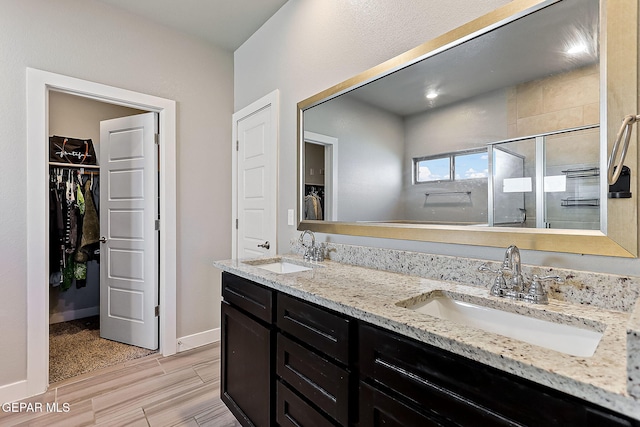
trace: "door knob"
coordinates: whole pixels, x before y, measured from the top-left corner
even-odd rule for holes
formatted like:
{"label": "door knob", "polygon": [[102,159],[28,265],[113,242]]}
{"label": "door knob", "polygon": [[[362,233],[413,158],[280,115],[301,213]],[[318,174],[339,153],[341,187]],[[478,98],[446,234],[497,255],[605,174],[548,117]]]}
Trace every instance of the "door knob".
{"label": "door knob", "polygon": [[106,243],[107,240],[106,237],[103,236],[98,240],[102,243]]}
{"label": "door knob", "polygon": [[270,247],[270,245],[269,241],[267,241],[263,244],[259,244],[256,246],[267,249],[267,251]]}

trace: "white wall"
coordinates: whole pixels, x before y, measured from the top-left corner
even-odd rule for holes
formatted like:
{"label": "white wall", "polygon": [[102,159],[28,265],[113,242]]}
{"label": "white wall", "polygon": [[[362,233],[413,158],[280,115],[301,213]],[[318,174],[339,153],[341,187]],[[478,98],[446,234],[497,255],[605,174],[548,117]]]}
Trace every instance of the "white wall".
{"label": "white wall", "polygon": [[3,340],[0,352],[0,387],[26,378],[27,301],[26,296],[26,253],[27,227],[24,209],[27,204],[26,181],[26,67],[31,67],[175,100],[177,104],[178,229],[177,332],[178,337],[215,329],[219,324],[219,274],[211,266],[211,260],[230,258],[230,198],[231,153],[228,148],[231,137],[231,115],[233,111],[233,55],[161,26],[149,23],[94,0],[0,0],[0,77],[0,149],[3,155],[0,171],[0,290],[0,334]]}
{"label": "white wall", "polygon": [[[296,104],[309,97],[481,15],[505,4],[509,0],[489,0],[481,2],[466,0],[403,0],[377,0],[368,2],[312,0],[289,0],[278,12],[234,53],[234,87],[235,111],[275,89],[280,89],[281,114],[280,118],[279,229],[278,237],[282,249],[293,238],[299,235],[294,226],[286,226],[286,210],[296,207]],[[617,258],[525,251],[522,259],[527,263],[635,275],[640,275],[640,261]],[[332,241],[499,260],[503,257],[504,249],[354,237],[333,235],[327,237]]]}

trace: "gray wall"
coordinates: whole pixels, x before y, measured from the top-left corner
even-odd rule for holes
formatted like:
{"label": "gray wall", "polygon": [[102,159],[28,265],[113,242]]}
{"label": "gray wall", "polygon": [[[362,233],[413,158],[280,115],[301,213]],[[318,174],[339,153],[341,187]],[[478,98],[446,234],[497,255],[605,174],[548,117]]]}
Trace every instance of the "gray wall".
{"label": "gray wall", "polygon": [[219,326],[219,273],[211,267],[211,260],[230,258],[231,152],[229,148],[233,107],[233,54],[197,41],[162,26],[149,23],[94,0],[0,0],[0,76],[0,149],[3,155],[0,171],[0,190],[2,209],[0,215],[0,332],[3,340],[0,352],[0,386],[26,379],[27,339],[27,311],[26,286],[27,266],[26,181],[26,66],[175,100],[177,104],[177,240],[177,333],[179,337],[209,330]]}
{"label": "gray wall", "polygon": [[[279,89],[281,106],[280,131],[279,211],[278,228],[279,252],[287,252],[289,241],[299,235],[294,226],[287,226],[285,212],[296,207],[296,104],[309,97],[479,16],[507,3],[507,0],[491,0],[480,2],[465,0],[408,0],[401,2],[394,0],[377,0],[373,2],[328,2],[324,0],[290,0],[244,44],[234,53],[234,107],[236,111],[275,89]],[[524,263],[625,274],[640,275],[640,260],[529,251],[523,251]],[[332,235],[323,237],[332,241],[498,260],[503,259],[504,249],[354,237]]]}
{"label": "gray wall", "polygon": [[[486,148],[486,143],[507,138],[507,90],[498,90],[457,103],[405,118],[405,171],[411,171],[413,166],[413,158],[477,148]],[[404,198],[406,218],[417,221],[458,222],[475,222],[486,223],[488,202],[487,197],[488,187],[486,179],[412,185],[412,173],[404,173]],[[469,195],[463,194],[437,196],[438,192],[461,192],[471,191]]]}
{"label": "gray wall", "polygon": [[305,130],[330,136],[338,139],[338,201],[338,220],[343,221],[381,221],[399,219],[403,217],[401,202],[402,187],[403,143],[404,139],[403,122],[397,115],[386,112],[347,96],[338,98],[329,103],[319,105],[305,112]]}

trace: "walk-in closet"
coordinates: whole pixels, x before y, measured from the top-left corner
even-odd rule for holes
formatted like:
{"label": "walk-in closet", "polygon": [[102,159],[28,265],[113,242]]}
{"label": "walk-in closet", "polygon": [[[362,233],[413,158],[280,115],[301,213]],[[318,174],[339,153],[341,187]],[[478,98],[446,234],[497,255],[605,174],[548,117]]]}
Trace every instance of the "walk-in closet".
{"label": "walk-in closet", "polygon": [[305,142],[305,187],[304,210],[304,219],[309,220],[321,220],[325,219],[325,151],[325,147],[318,144]]}
{"label": "walk-in closet", "polygon": [[49,236],[49,338],[49,383],[55,382],[153,353],[155,351],[100,338],[100,290],[101,270],[106,267],[100,263],[100,168],[100,121],[141,114],[143,111],[98,101],[65,93],[50,91],[49,96],[49,205],[50,209]]}

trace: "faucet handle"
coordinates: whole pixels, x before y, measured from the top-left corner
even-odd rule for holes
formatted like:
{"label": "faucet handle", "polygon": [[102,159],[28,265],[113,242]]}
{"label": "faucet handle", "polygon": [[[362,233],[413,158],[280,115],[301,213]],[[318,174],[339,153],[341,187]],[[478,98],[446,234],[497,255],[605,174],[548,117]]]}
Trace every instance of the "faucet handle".
{"label": "faucet handle", "polygon": [[530,286],[528,292],[524,297],[524,299],[530,302],[541,304],[548,304],[548,294],[542,283],[543,281],[552,280],[556,281],[558,283],[562,283],[565,281],[561,277],[556,275],[544,276],[533,275],[533,281]]}
{"label": "faucet handle", "polygon": [[506,296],[508,289],[504,275],[505,269],[501,267],[500,269],[496,270],[491,269],[485,262],[478,267],[478,271],[487,272],[496,274],[493,284],[490,290],[490,294],[494,296]]}
{"label": "faucet handle", "polygon": [[533,275],[533,278],[534,282],[537,281],[553,280],[557,283],[564,283],[564,279],[561,277],[557,275],[543,276]]}
{"label": "faucet handle", "polygon": [[478,267],[478,271],[484,272],[488,272],[496,274],[501,274],[503,273],[503,269],[494,270],[490,268],[487,264],[488,263],[483,263]]}

